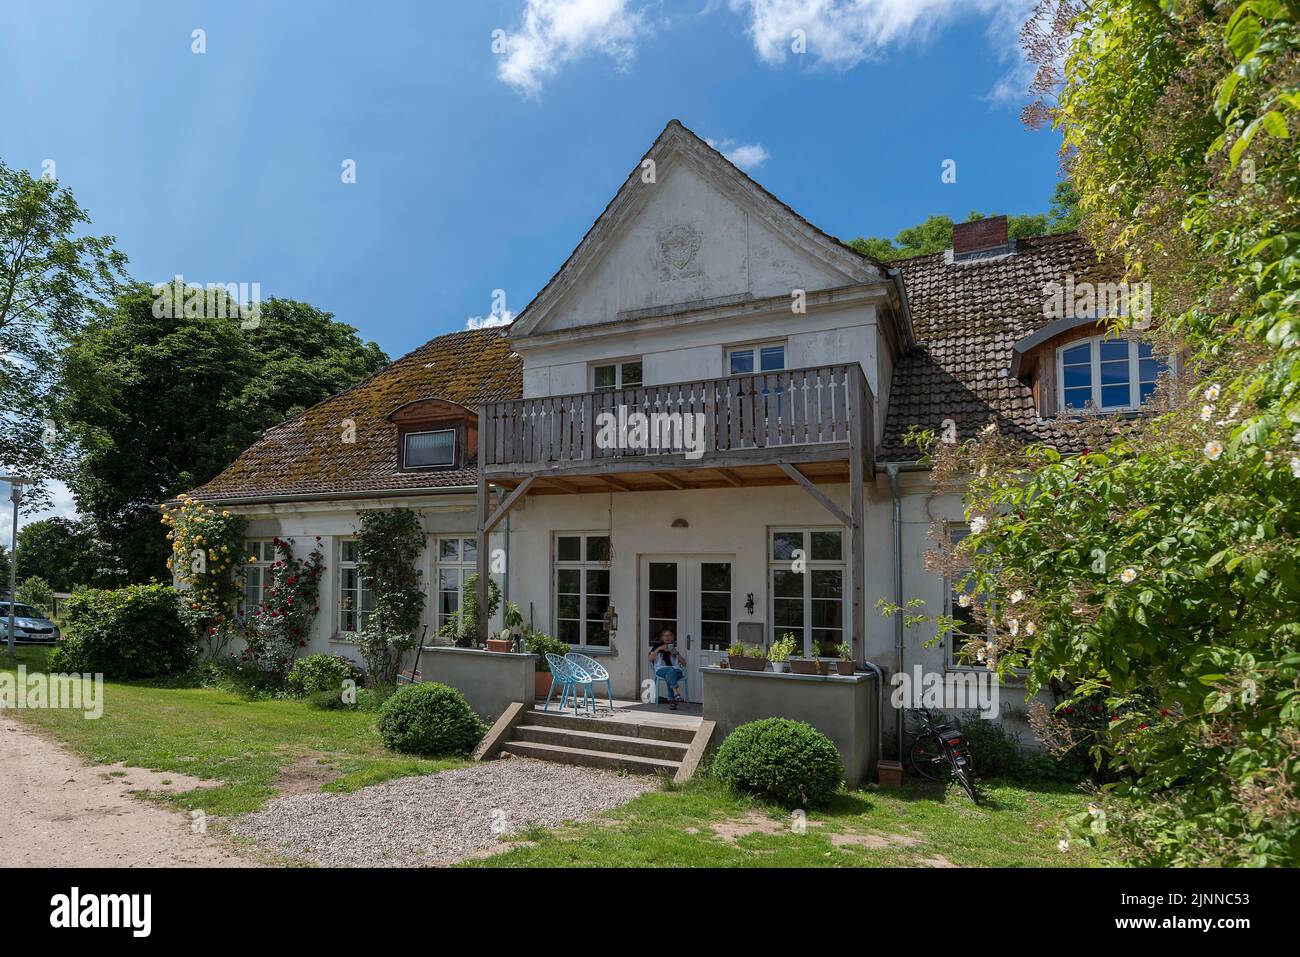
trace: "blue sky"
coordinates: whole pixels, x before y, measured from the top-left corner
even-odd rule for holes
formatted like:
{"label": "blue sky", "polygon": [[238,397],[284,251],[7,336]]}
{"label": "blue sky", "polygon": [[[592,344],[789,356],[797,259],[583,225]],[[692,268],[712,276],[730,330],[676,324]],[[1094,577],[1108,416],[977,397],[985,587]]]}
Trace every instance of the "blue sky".
{"label": "blue sky", "polygon": [[[39,174],[46,159],[93,217],[95,231],[115,234],[138,279],[260,283],[261,294],[305,299],[353,325],[394,357],[491,311],[493,289],[505,290],[507,313],[518,313],[558,268],[666,122],[674,117],[747,163],[751,175],[818,226],[839,237],[890,235],[932,213],[1044,212],[1058,173],[1057,136],[1024,130],[1018,118],[1026,77],[1014,43],[1027,0],[475,0],[471,2],[75,2],[12,0],[0,8],[0,158]],[[957,183],[940,181],[945,159],[956,160]],[[341,182],[343,161],[356,161],[356,183]],[[193,53],[193,31],[202,29],[207,52]],[[796,29],[805,36],[805,53],[791,52]]]}

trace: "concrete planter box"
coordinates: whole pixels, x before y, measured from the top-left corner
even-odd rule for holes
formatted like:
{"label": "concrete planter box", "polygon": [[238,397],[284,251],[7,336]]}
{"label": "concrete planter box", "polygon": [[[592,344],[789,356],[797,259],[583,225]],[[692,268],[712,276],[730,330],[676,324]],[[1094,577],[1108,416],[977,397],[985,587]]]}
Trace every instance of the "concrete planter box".
{"label": "concrete planter box", "polygon": [[849,676],[780,674],[769,672],[748,672],[709,667],[702,669],[703,687],[703,718],[716,723],[714,742],[719,743],[738,726],[761,718],[780,717],[806,722],[826,734],[841,754],[847,786],[852,790],[875,777],[871,772],[879,757],[877,751],[880,689],[874,673],[862,673]]}
{"label": "concrete planter box", "polygon": [[535,656],[530,654],[491,652],[485,650],[425,646],[421,658],[421,670],[424,680],[442,683],[460,690],[473,710],[490,723],[503,714],[512,702],[523,702],[530,705],[534,699]]}

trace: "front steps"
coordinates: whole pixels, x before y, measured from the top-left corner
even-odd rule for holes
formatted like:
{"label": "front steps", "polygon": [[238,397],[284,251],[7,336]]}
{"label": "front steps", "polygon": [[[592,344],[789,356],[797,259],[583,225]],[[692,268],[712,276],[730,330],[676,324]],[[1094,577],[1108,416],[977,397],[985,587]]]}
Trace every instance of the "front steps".
{"label": "front steps", "polygon": [[573,765],[634,773],[667,775],[680,782],[688,779],[694,772],[712,734],[713,722],[704,722],[697,728],[664,725],[637,721],[588,718],[539,710],[516,702],[496,723],[474,757],[480,760],[502,751],[512,755]]}

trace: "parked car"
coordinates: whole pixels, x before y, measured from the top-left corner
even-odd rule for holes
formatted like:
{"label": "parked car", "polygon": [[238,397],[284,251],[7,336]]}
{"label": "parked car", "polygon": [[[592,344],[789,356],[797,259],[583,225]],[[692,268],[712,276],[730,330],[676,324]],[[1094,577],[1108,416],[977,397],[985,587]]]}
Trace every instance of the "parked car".
{"label": "parked car", "polygon": [[[61,639],[60,629],[40,611],[32,606],[16,603],[14,607],[14,639],[16,643],[52,643]],[[10,606],[7,601],[0,601],[0,641],[7,641],[8,635]]]}

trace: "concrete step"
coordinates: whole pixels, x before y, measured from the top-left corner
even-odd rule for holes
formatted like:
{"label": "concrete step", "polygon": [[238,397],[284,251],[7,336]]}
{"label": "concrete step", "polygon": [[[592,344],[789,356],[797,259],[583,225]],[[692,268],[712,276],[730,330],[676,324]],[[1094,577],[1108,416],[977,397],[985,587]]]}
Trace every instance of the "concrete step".
{"label": "concrete step", "polygon": [[579,717],[534,709],[525,716],[524,722],[532,726],[576,730],[689,744],[695,736],[696,728],[690,727],[648,723],[637,721],[616,721],[597,718]]}
{"label": "concrete step", "polygon": [[680,763],[687,753],[689,745],[685,743],[601,732],[584,729],[579,730],[527,724],[516,726],[512,739],[524,742],[548,744],[564,747],[663,759]]}
{"label": "concrete step", "polygon": [[631,773],[664,773],[675,776],[681,762],[650,757],[642,757],[628,754],[515,740],[511,740],[502,745],[503,750],[513,755],[572,765],[613,770],[623,769]]}

